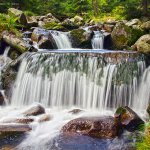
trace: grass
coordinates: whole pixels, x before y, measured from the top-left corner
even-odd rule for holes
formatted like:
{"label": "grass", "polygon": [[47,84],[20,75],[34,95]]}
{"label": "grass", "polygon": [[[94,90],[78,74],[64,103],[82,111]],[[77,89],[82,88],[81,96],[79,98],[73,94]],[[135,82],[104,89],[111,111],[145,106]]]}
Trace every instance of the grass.
{"label": "grass", "polygon": [[140,141],[136,143],[136,149],[139,150],[150,150],[150,124],[149,122],[146,126],[144,134],[144,137],[140,140],[138,140]]}

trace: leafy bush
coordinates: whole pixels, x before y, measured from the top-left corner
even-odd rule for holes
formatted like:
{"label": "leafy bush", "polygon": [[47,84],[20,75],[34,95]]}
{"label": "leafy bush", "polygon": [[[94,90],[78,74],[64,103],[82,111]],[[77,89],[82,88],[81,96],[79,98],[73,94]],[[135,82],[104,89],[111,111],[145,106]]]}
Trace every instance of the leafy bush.
{"label": "leafy bush", "polygon": [[19,30],[18,32],[17,28],[20,27],[22,26],[17,23],[18,18],[15,18],[12,16],[7,15],[3,14],[0,13],[0,33],[4,31],[5,30],[6,30],[15,34],[19,34]]}

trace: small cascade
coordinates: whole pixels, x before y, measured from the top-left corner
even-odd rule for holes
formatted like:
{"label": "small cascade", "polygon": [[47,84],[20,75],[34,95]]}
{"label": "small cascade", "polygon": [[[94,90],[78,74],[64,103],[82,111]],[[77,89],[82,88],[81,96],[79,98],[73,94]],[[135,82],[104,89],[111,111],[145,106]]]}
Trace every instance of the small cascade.
{"label": "small cascade", "polygon": [[95,49],[103,49],[104,47],[104,36],[101,31],[94,31],[94,35],[91,42],[92,42],[92,48]]}
{"label": "small cascade", "polygon": [[109,53],[105,59],[104,56],[86,54],[76,53],[32,53],[25,57],[22,62],[17,78],[13,91],[12,101],[12,105],[18,106],[25,105],[29,105],[34,102],[38,102],[51,107],[70,107],[75,106],[87,109],[98,109],[102,111],[109,109],[114,109],[119,106],[123,106],[127,105],[133,108],[134,101],[133,101],[135,92],[138,88],[138,83],[142,74],[145,69],[145,63],[141,57],[137,58],[132,57],[133,53],[125,54],[129,57],[125,57],[123,53],[122,55],[123,57],[119,62],[113,63],[114,59],[113,57],[109,57]]}
{"label": "small cascade", "polygon": [[71,49],[72,47],[71,40],[70,42],[69,38],[67,34],[69,34],[65,32],[61,32],[52,30],[50,32],[53,38],[54,39],[58,49]]}

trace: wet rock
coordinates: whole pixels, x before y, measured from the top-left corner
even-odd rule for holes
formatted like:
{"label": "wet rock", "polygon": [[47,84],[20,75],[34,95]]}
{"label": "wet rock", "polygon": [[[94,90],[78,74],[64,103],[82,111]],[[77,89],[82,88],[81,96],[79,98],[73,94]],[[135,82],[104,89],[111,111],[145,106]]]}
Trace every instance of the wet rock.
{"label": "wet rock", "polygon": [[26,116],[35,116],[40,115],[45,113],[45,111],[44,107],[40,105],[35,105],[37,106],[33,106],[24,112],[22,113]]}
{"label": "wet rock", "polygon": [[147,108],[147,112],[149,115],[150,117],[150,103]]}
{"label": "wet rock", "polygon": [[24,124],[28,124],[34,121],[34,119],[30,118],[13,118],[11,119],[3,120],[2,123],[13,123]]}
{"label": "wet rock", "polygon": [[109,116],[107,117],[90,117],[78,118],[71,121],[65,125],[63,126],[62,131],[64,133],[71,134],[75,133],[77,134],[81,134],[93,137],[100,138],[113,138],[119,135],[121,132],[120,124],[119,123],[115,118]]}
{"label": "wet rock", "polygon": [[39,119],[38,122],[46,122],[51,120],[52,118],[53,117],[47,114],[42,115]]}
{"label": "wet rock", "polygon": [[31,38],[32,34],[32,32],[28,31],[27,31],[23,33],[23,38]]}
{"label": "wet rock", "polygon": [[0,149],[3,150],[16,150],[13,146],[7,145],[5,146],[4,146]]}
{"label": "wet rock", "polygon": [[124,128],[127,130],[132,132],[133,131],[138,130],[138,129],[140,125],[144,125],[144,121],[131,109],[127,106],[123,107],[121,107],[116,110],[115,117],[117,119],[121,122],[121,124],[123,127]]}
{"label": "wet rock", "polygon": [[0,138],[2,138],[9,135],[14,135],[24,133],[30,131],[31,129],[28,125],[24,125],[12,124],[0,124]]}
{"label": "wet rock", "polygon": [[5,104],[5,100],[3,95],[1,91],[0,92],[0,105],[4,105]]}
{"label": "wet rock", "polygon": [[9,8],[8,10],[8,14],[17,18],[18,18],[18,22],[23,25],[26,26],[27,24],[27,19],[24,13],[20,10],[13,8]]}
{"label": "wet rock", "polygon": [[81,29],[74,29],[76,30],[72,30],[70,33],[70,35],[72,39],[73,43],[72,42],[73,46],[73,47],[80,48],[92,48],[91,43],[91,35],[88,34],[85,30]]}
{"label": "wet rock", "polygon": [[42,36],[39,42],[38,43],[38,48],[41,49],[54,49],[55,46],[53,38],[49,35],[48,37]]}
{"label": "wet rock", "polygon": [[74,109],[68,112],[74,114],[80,114],[78,113],[83,112],[83,110],[79,109]]}
{"label": "wet rock", "polygon": [[39,28],[35,28],[32,33],[31,37],[32,41],[36,42],[40,42],[38,41],[40,40],[42,36],[48,36],[49,34],[49,32],[47,30]]}
{"label": "wet rock", "polygon": [[147,53],[145,54],[149,53],[148,54],[150,53],[150,34],[145,34],[147,35],[144,35],[138,39],[136,43],[131,47],[132,49],[138,51],[138,52]]}

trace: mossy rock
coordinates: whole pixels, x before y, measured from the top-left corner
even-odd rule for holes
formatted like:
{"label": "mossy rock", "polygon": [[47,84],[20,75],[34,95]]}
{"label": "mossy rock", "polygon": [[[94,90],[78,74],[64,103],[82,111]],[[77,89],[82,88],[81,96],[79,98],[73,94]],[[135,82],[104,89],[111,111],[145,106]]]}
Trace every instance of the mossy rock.
{"label": "mossy rock", "polygon": [[64,27],[60,24],[56,22],[47,22],[49,23],[45,23],[44,28],[48,30],[52,30],[65,31],[66,30],[65,27]]}
{"label": "mossy rock", "polygon": [[76,30],[72,30],[70,33],[73,43],[73,46],[79,48],[91,48],[91,41],[90,36],[89,38],[86,34],[86,31],[82,29],[74,29]]}
{"label": "mossy rock", "polygon": [[141,29],[139,29],[133,28],[128,26],[123,23],[118,23],[115,27],[111,35],[112,37],[113,44],[115,49],[122,49],[126,48],[125,49],[134,44],[138,38],[142,36],[144,33],[145,32]]}

